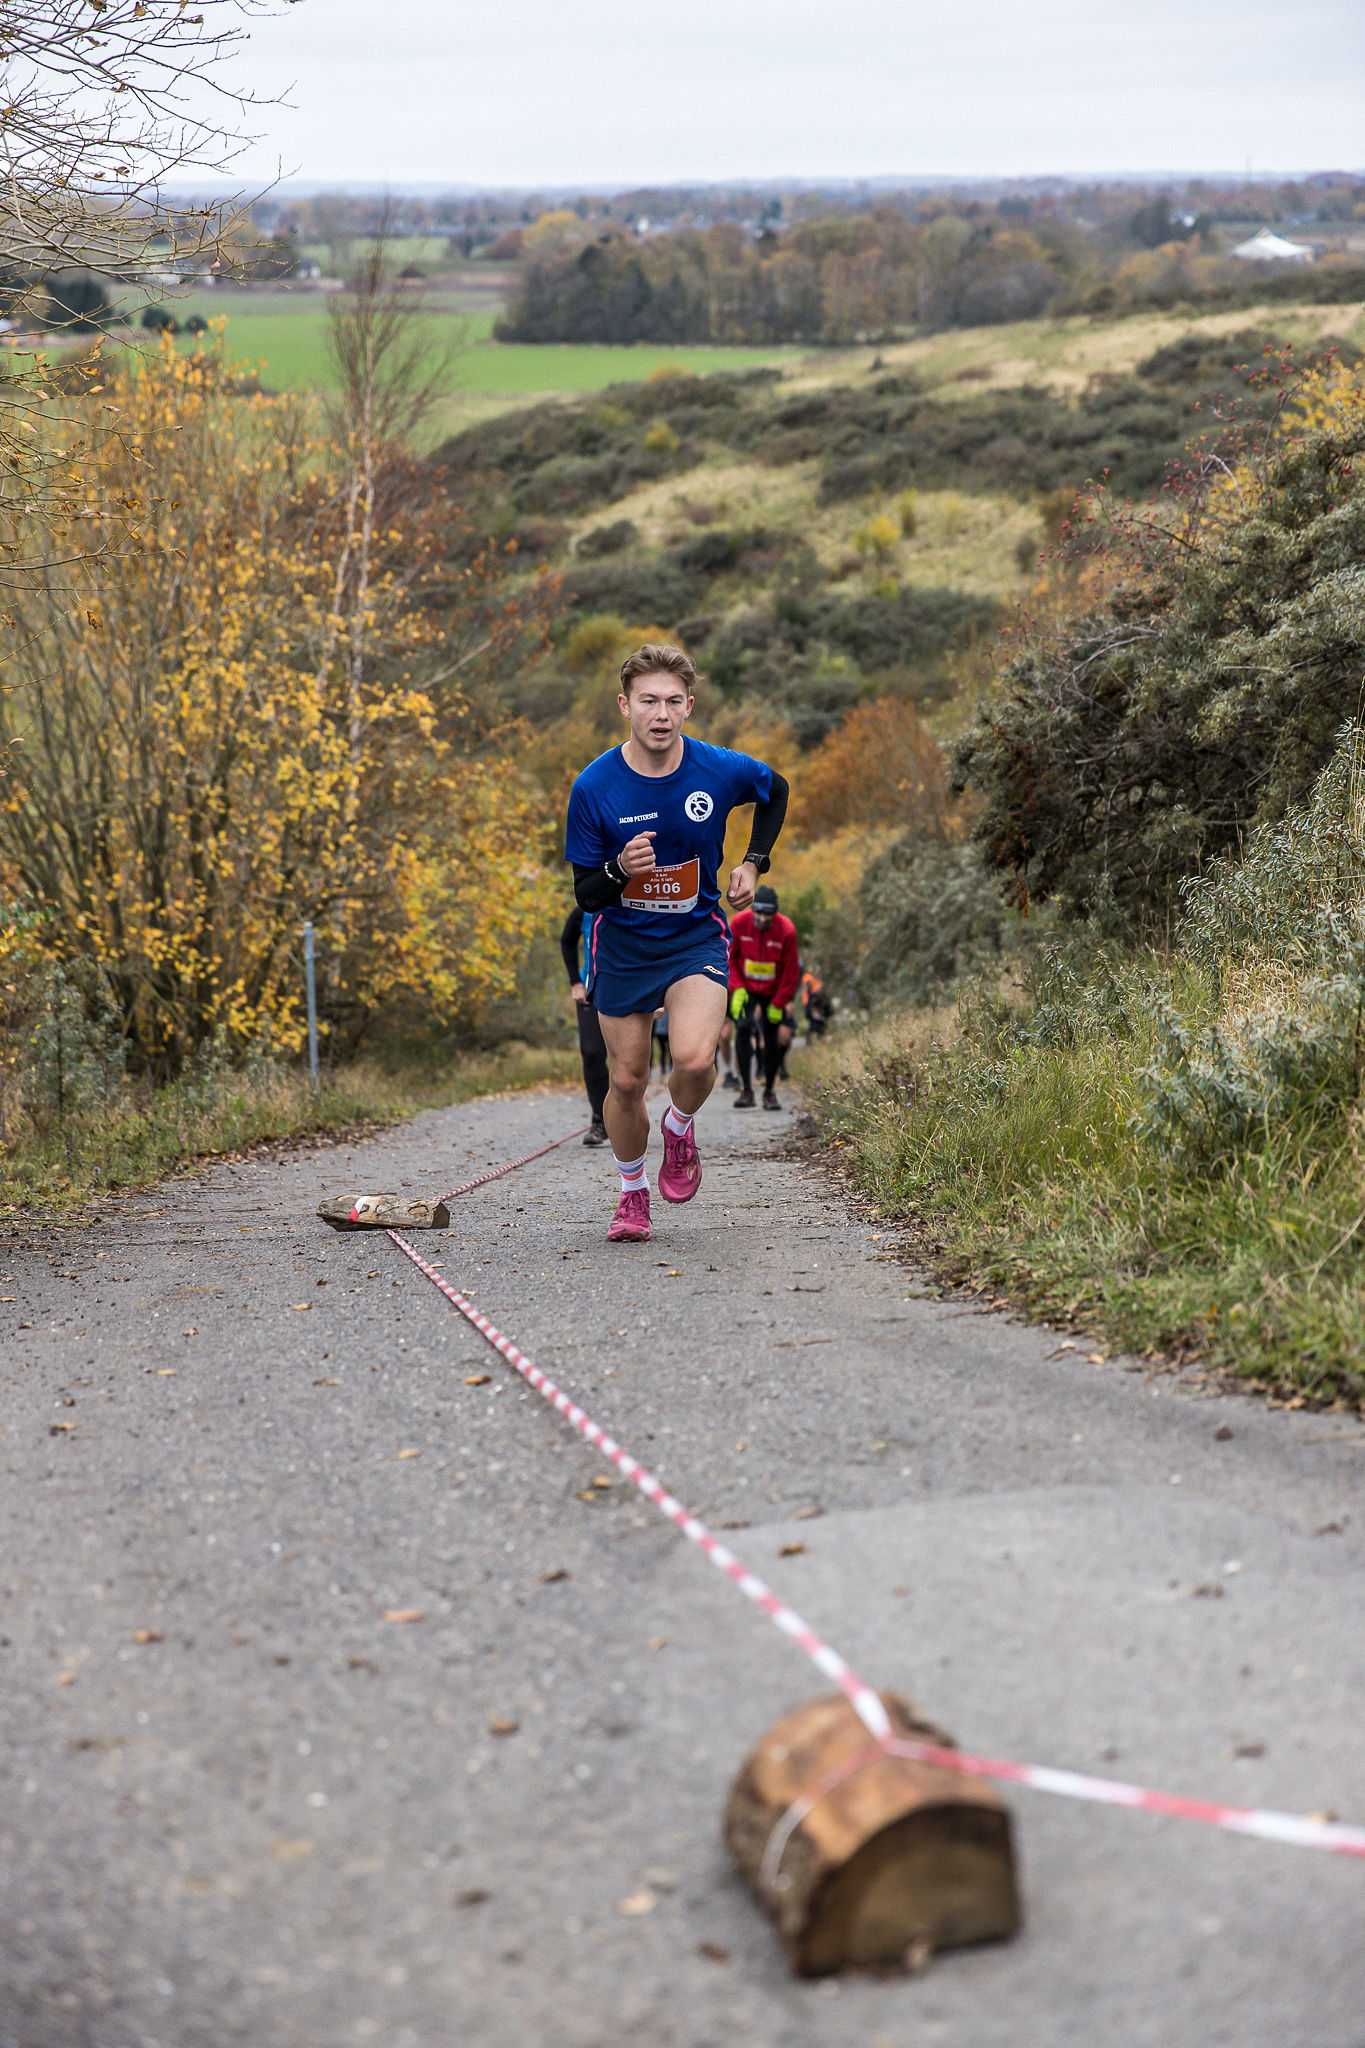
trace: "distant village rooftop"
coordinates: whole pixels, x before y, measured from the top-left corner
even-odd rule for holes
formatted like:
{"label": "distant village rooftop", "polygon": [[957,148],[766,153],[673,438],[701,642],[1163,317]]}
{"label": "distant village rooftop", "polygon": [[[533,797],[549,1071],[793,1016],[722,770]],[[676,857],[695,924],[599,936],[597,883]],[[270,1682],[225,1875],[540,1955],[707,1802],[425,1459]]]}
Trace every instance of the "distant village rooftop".
{"label": "distant village rooftop", "polygon": [[1311,246],[1292,242],[1277,235],[1268,229],[1262,229],[1249,239],[1235,247],[1232,252],[1235,257],[1258,262],[1287,262],[1312,263],[1316,252]]}

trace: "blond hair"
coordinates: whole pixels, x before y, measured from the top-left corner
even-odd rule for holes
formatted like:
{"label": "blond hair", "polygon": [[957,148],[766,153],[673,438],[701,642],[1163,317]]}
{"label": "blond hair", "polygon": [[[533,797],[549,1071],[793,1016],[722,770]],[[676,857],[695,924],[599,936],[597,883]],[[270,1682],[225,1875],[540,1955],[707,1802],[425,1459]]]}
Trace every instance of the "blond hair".
{"label": "blond hair", "polygon": [[681,648],[667,643],[644,643],[622,663],[620,671],[620,689],[628,697],[634,680],[649,674],[670,674],[682,682],[689,695],[694,695],[697,678],[693,663]]}

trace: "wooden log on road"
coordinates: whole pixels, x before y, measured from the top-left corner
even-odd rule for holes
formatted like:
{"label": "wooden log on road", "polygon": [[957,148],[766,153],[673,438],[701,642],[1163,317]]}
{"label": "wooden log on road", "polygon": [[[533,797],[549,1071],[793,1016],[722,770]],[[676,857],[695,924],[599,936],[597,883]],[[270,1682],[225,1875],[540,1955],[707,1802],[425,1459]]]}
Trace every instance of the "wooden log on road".
{"label": "wooden log on road", "polygon": [[318,1207],[318,1216],[336,1230],[375,1229],[393,1228],[400,1231],[418,1229],[447,1229],[451,1220],[446,1203],[406,1198],[393,1193],[326,1198]]}
{"label": "wooden log on road", "polygon": [[[737,1865],[774,1919],[793,1970],[806,1977],[852,1968],[920,1968],[936,1950],[1011,1937],[1021,1919],[1009,1811],[991,1784],[947,1769],[882,1754],[839,1777],[840,1768],[873,1746],[874,1740],[842,1693],[799,1707],[769,1730],[748,1758],[731,1791],[724,1819],[725,1841]],[[881,1696],[896,1734],[941,1747],[955,1747],[948,1735],[919,1719],[910,1704],[888,1692]],[[797,1822],[773,1866],[769,1844],[794,1807],[829,1779],[837,1779]]]}

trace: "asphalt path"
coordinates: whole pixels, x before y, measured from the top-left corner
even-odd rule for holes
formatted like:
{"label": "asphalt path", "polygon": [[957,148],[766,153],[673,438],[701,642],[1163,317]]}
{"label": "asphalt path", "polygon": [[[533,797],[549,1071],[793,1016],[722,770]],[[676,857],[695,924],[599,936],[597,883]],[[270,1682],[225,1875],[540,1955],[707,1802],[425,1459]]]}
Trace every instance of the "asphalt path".
{"label": "asphalt path", "polygon": [[[1014,1943],[938,1958],[917,1978],[796,1983],[718,1840],[728,1782],[768,1723],[827,1687],[803,1658],[626,1485],[515,1377],[385,1237],[329,1234],[311,1215],[321,1195],[388,1187],[437,1193],[574,1126],[577,1100],[538,1092],[431,1114],[369,1142],[223,1166],[123,1204],[87,1229],[6,1228],[1,1261],[5,1479],[0,1518],[0,2048],[930,2048],[1361,2048],[1365,2041],[1365,1869],[1357,1862],[1020,1791],[1013,1794],[1028,1924]],[[900,1689],[972,1750],[1138,1780],[1171,1792],[1365,1821],[1361,1583],[1365,1432],[1345,1416],[1277,1411],[1080,1350],[965,1299],[932,1299],[892,1243],[811,1165],[768,1155],[789,1119],[740,1115],[718,1094],[699,1124],[707,1180],[695,1204],[659,1211],[652,1245],[607,1246],[611,1160],[575,1143],[459,1201],[449,1234],[420,1240],[456,1282],[875,1683]]]}

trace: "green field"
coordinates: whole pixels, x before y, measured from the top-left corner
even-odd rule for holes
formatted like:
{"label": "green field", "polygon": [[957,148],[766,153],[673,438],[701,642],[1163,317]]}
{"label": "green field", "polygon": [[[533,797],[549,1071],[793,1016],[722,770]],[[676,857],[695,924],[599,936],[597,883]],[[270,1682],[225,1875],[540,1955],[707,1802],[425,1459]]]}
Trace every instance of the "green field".
{"label": "green field", "polygon": [[[619,382],[643,379],[664,364],[678,364],[697,373],[795,361],[804,353],[796,349],[500,344],[490,339],[496,315],[486,301],[470,303],[454,295],[448,311],[439,302],[425,322],[434,357],[447,348],[452,356],[446,386],[453,402],[464,394],[477,401],[591,391]],[[335,373],[329,353],[327,300],[318,295],[263,295],[201,296],[168,302],[182,324],[193,312],[222,326],[228,359],[255,370],[266,389],[322,392],[335,387]],[[204,345],[202,340],[183,334],[179,344],[187,350]]]}

